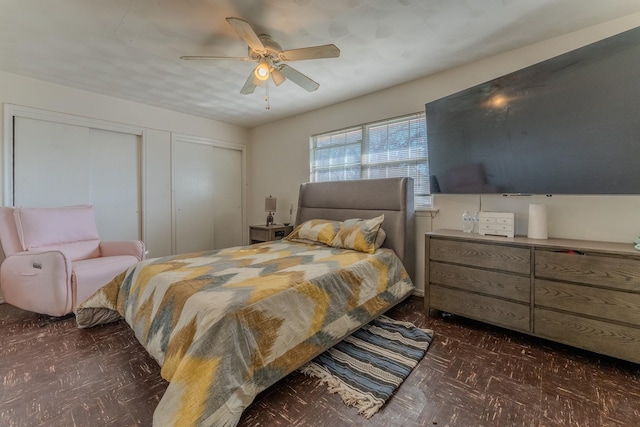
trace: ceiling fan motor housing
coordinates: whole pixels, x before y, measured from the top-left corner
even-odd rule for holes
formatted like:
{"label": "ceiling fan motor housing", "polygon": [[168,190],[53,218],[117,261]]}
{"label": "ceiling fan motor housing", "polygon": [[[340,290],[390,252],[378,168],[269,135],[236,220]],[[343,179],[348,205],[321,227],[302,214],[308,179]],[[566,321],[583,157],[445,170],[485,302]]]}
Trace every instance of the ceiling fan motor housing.
{"label": "ceiling fan motor housing", "polygon": [[260,34],[258,37],[262,43],[265,49],[261,52],[252,49],[249,45],[248,50],[248,54],[252,59],[257,60],[263,57],[269,58],[274,63],[280,62],[280,58],[279,55],[282,50],[281,46],[270,36],[266,34]]}

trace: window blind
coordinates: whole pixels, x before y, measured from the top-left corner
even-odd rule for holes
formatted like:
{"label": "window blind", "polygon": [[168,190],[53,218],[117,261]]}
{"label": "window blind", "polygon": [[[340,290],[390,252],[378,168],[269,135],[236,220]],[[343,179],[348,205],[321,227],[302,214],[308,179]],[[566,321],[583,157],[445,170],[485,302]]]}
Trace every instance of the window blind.
{"label": "window blind", "polygon": [[416,207],[431,207],[425,113],[416,113],[410,115],[366,124],[312,136],[310,142],[310,180],[314,182],[397,177],[410,177],[414,179],[414,202]]}

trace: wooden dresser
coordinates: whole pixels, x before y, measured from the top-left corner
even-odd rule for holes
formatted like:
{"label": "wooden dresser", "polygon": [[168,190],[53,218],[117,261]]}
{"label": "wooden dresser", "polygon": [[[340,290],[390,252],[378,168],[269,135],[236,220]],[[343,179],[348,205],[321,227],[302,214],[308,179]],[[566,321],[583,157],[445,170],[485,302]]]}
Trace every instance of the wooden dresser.
{"label": "wooden dresser", "polygon": [[630,244],[560,239],[535,240],[522,237],[511,238],[470,234],[457,231],[442,230],[425,235],[425,308],[463,316],[640,364],[640,253]]}

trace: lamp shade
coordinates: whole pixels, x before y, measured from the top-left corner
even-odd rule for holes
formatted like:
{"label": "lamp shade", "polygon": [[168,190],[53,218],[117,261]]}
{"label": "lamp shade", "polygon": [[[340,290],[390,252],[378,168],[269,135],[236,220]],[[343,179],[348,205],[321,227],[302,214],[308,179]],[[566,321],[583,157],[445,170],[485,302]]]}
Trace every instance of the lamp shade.
{"label": "lamp shade", "polygon": [[271,71],[271,76],[276,86],[278,86],[283,83],[286,79],[282,73],[281,72],[281,71],[276,68],[272,68]]}
{"label": "lamp shade", "polygon": [[260,62],[258,66],[256,67],[254,71],[256,78],[257,78],[262,81],[266,81],[269,77],[270,73],[270,69],[269,65],[265,62]]}
{"label": "lamp shade", "polygon": [[275,212],[276,210],[276,204],[277,198],[270,196],[265,198],[265,212]]}

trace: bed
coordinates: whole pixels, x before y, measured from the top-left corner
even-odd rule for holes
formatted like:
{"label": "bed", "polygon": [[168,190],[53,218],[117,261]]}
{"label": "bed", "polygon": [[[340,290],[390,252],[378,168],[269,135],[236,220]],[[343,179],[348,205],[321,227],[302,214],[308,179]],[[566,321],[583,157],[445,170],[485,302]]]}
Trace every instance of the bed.
{"label": "bed", "polygon": [[[413,181],[409,178],[385,179],[301,184],[295,230],[286,239],[233,248],[150,259],[138,263],[106,285],[78,308],[76,318],[79,327],[86,328],[124,318],[147,351],[157,360],[169,385],[154,414],[154,426],[235,426],[243,411],[259,393],[410,295],[414,288],[410,276],[413,266]],[[382,243],[380,228],[387,234]]]}

